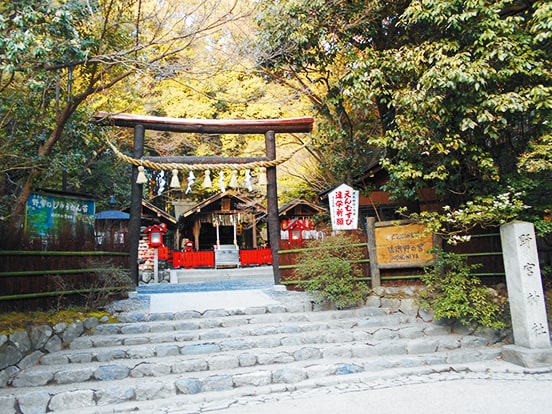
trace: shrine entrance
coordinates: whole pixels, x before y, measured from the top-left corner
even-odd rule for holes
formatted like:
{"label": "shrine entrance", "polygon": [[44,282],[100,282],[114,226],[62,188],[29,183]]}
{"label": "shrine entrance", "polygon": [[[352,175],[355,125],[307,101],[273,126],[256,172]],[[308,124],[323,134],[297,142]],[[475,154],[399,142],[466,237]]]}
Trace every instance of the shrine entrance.
{"label": "shrine entrance", "polygon": [[[277,179],[276,166],[292,157],[277,160],[275,133],[311,133],[314,121],[312,117],[254,120],[205,120],[173,118],[114,113],[99,112],[94,115],[95,122],[101,125],[134,128],[134,142],[132,158],[120,153],[116,147],[111,147],[118,155],[133,166],[132,175],[131,201],[129,227],[130,269],[132,279],[137,286],[139,281],[138,260],[138,248],[140,239],[141,211],[143,184],[140,174],[144,168],[172,171],[174,176],[180,170],[206,170],[228,168],[235,170],[245,170],[255,168],[266,169],[266,185],[269,241],[272,254],[272,263],[274,275],[274,284],[279,285],[281,280],[279,268],[278,249],[280,238],[280,226],[278,212]],[[158,131],[192,133],[221,134],[265,134],[265,157],[254,157],[188,156],[144,157],[145,129]]]}

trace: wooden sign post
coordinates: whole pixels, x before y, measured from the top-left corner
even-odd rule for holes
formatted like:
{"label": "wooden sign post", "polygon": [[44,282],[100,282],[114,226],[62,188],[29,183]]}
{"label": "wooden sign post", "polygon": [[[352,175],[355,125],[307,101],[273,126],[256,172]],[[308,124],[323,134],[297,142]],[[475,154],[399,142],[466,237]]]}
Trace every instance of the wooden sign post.
{"label": "wooden sign post", "polygon": [[420,224],[411,223],[407,221],[398,221],[376,222],[374,217],[367,218],[368,238],[368,245],[372,282],[372,287],[381,286],[380,269],[391,269],[424,267],[433,265],[435,258],[432,251],[435,244],[435,238],[433,234],[425,232],[426,228],[424,225]]}
{"label": "wooden sign post", "polygon": [[380,269],[423,267],[433,264],[434,257],[431,251],[433,247],[433,234],[424,234],[426,226],[419,224],[387,225],[382,226],[376,223],[375,233],[377,262]]}

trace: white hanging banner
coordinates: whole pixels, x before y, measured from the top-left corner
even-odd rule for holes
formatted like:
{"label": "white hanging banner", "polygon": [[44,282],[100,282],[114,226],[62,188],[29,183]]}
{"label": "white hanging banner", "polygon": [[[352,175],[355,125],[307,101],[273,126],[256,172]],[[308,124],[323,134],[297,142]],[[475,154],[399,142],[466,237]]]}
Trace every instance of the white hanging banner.
{"label": "white hanging banner", "polygon": [[359,196],[359,191],[354,190],[353,188],[345,184],[342,184],[331,192],[329,194],[329,202],[332,226],[332,230],[356,230],[358,226]]}

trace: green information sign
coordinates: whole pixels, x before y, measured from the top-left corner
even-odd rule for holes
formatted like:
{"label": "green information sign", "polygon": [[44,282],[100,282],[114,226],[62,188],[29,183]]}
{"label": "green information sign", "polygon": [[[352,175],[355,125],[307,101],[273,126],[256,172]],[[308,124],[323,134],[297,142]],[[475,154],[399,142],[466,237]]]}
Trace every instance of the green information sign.
{"label": "green information sign", "polygon": [[34,237],[43,238],[61,234],[62,230],[71,229],[81,226],[89,229],[93,232],[95,216],[95,202],[89,199],[57,195],[49,194],[33,193],[27,201],[26,210],[25,232],[30,237]]}

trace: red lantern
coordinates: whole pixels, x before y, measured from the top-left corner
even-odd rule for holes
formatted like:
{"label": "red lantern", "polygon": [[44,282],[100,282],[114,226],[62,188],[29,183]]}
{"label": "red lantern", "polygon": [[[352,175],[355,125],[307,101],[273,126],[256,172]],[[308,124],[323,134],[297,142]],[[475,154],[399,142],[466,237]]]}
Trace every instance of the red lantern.
{"label": "red lantern", "polygon": [[165,226],[156,225],[152,225],[145,230],[145,232],[148,236],[148,244],[150,248],[157,248],[163,245],[163,234],[167,231]]}
{"label": "red lantern", "polygon": [[185,251],[188,252],[192,252],[193,250],[193,242],[190,240],[188,240],[185,244]]}

